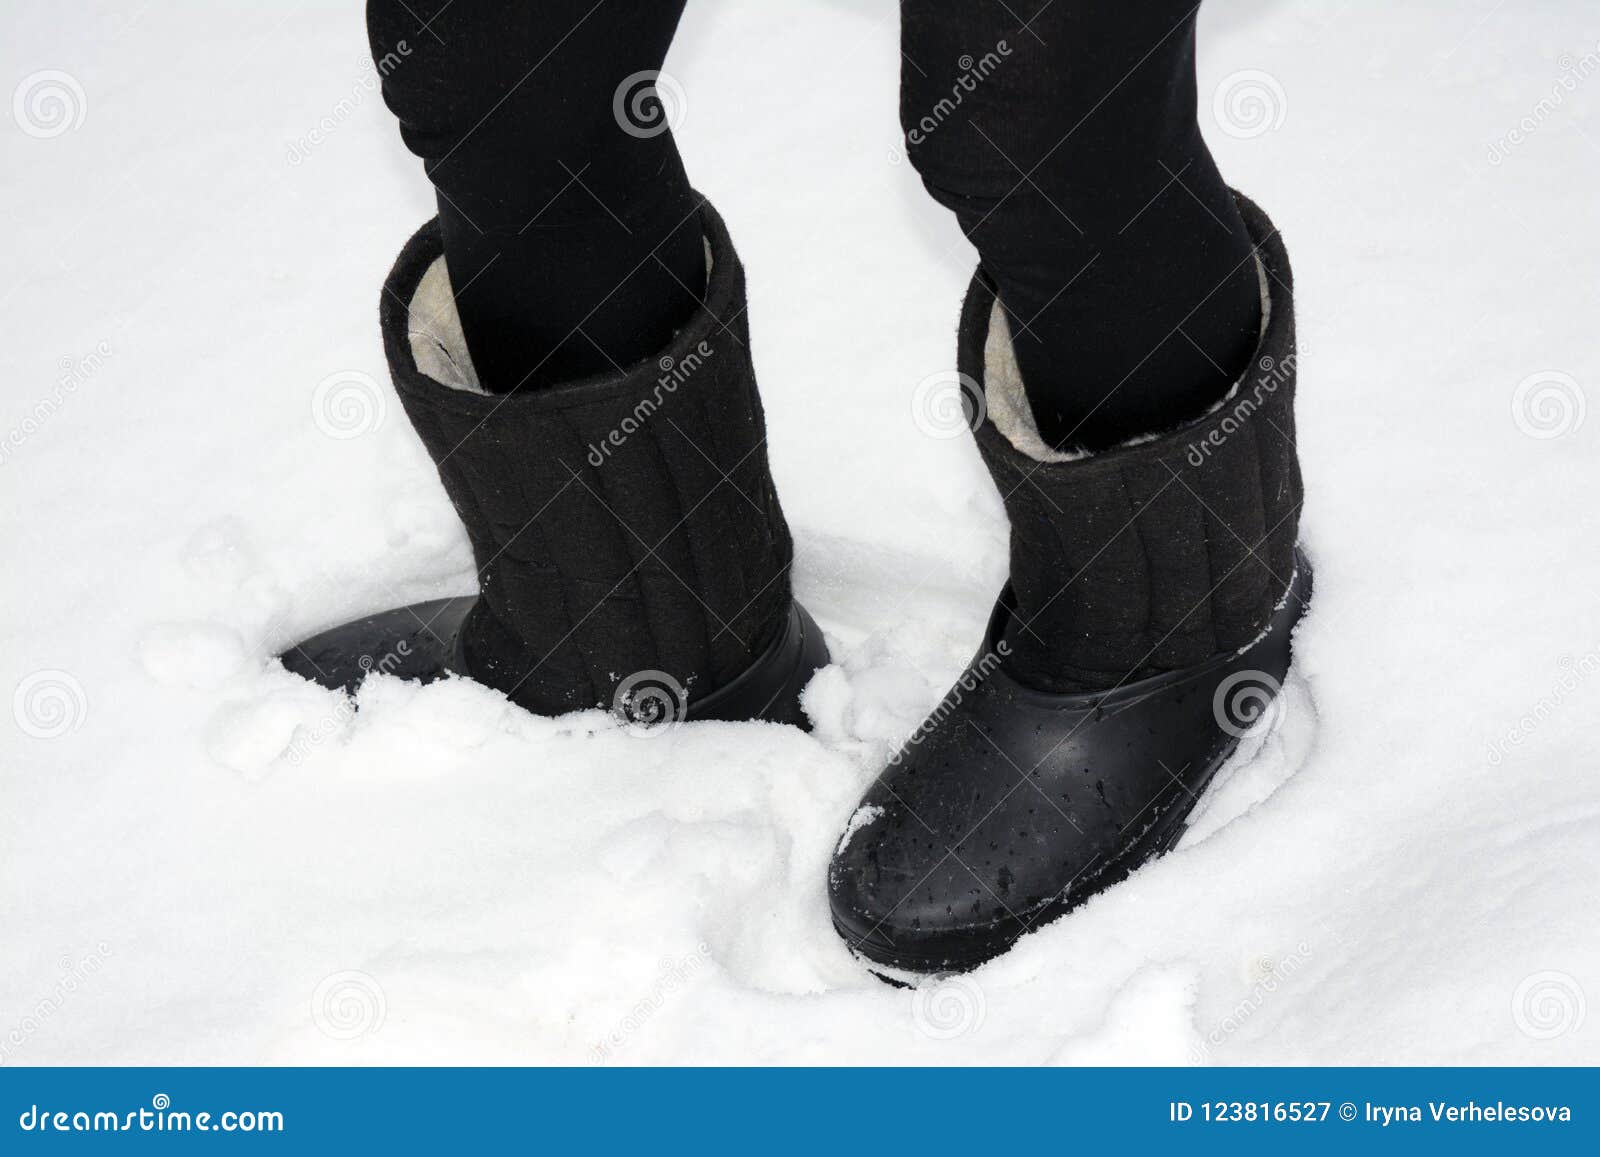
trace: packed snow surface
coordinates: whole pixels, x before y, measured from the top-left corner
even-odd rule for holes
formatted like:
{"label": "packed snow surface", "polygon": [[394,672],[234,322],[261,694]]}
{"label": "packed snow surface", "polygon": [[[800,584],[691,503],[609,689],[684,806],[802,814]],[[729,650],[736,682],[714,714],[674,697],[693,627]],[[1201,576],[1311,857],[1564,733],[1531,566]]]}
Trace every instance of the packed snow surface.
{"label": "packed snow surface", "polygon": [[270,656],[300,636],[358,613],[474,588],[466,540],[388,385],[375,323],[379,283],[401,242],[431,212],[429,188],[377,96],[358,5],[206,3],[29,5],[8,13],[0,76],[16,93],[0,141],[5,228],[3,686],[13,697],[0,770],[0,1062],[1167,1063],[1600,1061],[1600,789],[1595,720],[1600,704],[1600,422],[1585,411],[1599,387],[1600,24],[1591,4],[1212,2],[1202,17],[1200,106],[1223,171],[1282,227],[1297,272],[1306,544],[1318,581],[1285,694],[1211,793],[1177,851],[972,975],[896,990],[867,974],[829,927],[824,868],[889,746],[916,726],[967,660],[1005,573],[1003,512],[968,437],[945,437],[918,385],[952,368],[954,322],[974,255],[904,162],[896,116],[896,8],[890,0],[771,5],[695,0],[668,65],[685,98],[679,134],[696,183],[722,208],[744,257],[775,472],[799,546],[795,582],[837,656],[807,691],[814,733],[762,724],[689,724],[638,737],[601,711],[538,719],[474,683],[370,680],[353,705],[285,673]]}

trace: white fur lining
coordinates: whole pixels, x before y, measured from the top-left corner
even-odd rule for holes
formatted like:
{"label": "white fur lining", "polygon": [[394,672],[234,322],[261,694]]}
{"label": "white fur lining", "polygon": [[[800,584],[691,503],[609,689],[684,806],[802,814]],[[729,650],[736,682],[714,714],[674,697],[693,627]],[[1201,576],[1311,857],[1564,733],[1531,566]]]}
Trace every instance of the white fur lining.
{"label": "white fur lining", "polygon": [[442,255],[433,261],[419,282],[408,307],[407,332],[412,355],[417,367],[422,373],[444,385],[469,392],[486,394],[479,381],[466,344],[445,259]]}
{"label": "white fur lining", "polygon": [[[1057,450],[1043,441],[1030,406],[1010,336],[1007,316],[997,296],[992,308],[984,352],[984,394],[987,417],[1018,451],[1041,463],[1059,463],[1079,460],[1093,456],[1093,452],[1082,450]],[[1256,262],[1261,302],[1260,334],[1264,337],[1270,320],[1272,304],[1269,281],[1263,264],[1257,255]],[[1249,373],[1248,368],[1223,397],[1205,412],[1214,412],[1235,396]],[[1112,448],[1119,449],[1156,440],[1166,432],[1160,431],[1137,436]]]}
{"label": "white fur lining", "polygon": [[[407,334],[412,356],[419,371],[443,385],[468,392],[487,395],[477,376],[464,335],[446,262],[442,254],[432,262],[420,280],[408,305]],[[713,254],[710,240],[706,239],[704,245],[708,283],[713,266]]]}

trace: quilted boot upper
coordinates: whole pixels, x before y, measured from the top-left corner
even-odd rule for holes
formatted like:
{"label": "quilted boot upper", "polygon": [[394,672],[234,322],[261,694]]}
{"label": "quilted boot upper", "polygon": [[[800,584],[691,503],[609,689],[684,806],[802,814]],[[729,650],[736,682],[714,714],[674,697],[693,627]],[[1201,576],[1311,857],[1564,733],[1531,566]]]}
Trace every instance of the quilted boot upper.
{"label": "quilted boot upper", "polygon": [[743,269],[721,218],[707,202],[702,217],[709,269],[702,307],[663,350],[633,366],[536,391],[489,395],[478,388],[454,305],[436,220],[409,241],[385,283],[380,312],[387,357],[399,396],[470,536],[483,594],[463,628],[460,644],[466,670],[531,710],[546,714],[611,703],[619,683],[640,672],[666,674],[694,697],[731,681],[771,644],[789,617],[792,544],[768,467],[764,418],[751,360]]}

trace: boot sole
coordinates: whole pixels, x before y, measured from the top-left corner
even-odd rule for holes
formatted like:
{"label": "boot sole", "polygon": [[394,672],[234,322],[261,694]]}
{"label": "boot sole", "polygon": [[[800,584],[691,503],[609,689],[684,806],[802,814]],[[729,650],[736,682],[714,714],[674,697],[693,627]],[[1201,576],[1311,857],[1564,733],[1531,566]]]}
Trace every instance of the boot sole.
{"label": "boot sole", "polygon": [[[287,670],[320,685],[353,694],[372,672],[428,683],[452,674],[472,678],[459,652],[459,631],[478,596],[465,596],[424,602],[391,610],[334,627],[296,645],[279,657]],[[737,677],[707,695],[689,700],[685,719],[731,721],[760,720],[811,729],[800,703],[800,694],[814,673],[831,660],[823,633],[811,615],[796,601],[771,646]]]}

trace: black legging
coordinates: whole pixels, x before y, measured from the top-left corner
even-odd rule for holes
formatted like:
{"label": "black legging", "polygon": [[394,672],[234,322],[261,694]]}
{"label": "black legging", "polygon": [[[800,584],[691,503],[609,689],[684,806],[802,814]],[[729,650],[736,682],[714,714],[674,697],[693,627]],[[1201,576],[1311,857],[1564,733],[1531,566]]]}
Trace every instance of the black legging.
{"label": "black legging", "polygon": [[623,97],[631,133],[619,126],[613,99],[629,76],[660,71],[685,0],[372,0],[368,0],[368,30],[385,101],[399,119],[405,144],[422,159],[437,192],[446,258],[467,344],[481,383],[495,393],[546,385],[631,363],[667,344],[674,330],[692,311],[705,284],[705,258],[694,197],[659,102],[637,102],[639,81]]}
{"label": "black legging", "polygon": [[[1196,117],[1193,3],[1188,0],[902,0],[902,119],[909,155],[934,198],[954,211],[1000,291],[1033,411],[1048,442],[1098,449],[1194,416],[1220,397],[1246,364],[1259,326],[1258,281],[1244,225],[1201,137]],[[485,388],[501,391],[545,385],[636,361],[660,347],[691,311],[705,274],[689,182],[670,133],[671,93],[656,101],[644,76],[661,69],[685,0],[499,0],[368,0],[369,30],[387,101],[437,189],[447,260],[470,350]]]}

